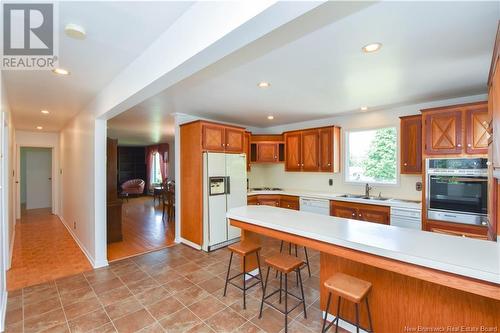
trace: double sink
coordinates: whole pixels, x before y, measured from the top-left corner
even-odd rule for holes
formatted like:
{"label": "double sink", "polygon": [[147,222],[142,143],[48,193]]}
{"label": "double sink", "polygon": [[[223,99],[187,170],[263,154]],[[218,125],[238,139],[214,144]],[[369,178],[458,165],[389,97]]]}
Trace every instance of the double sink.
{"label": "double sink", "polygon": [[403,203],[413,203],[420,204],[420,201],[409,200],[403,199],[399,199],[389,198],[377,196],[371,196],[352,194],[345,194],[338,197],[342,198],[363,199],[367,200],[382,201],[400,202]]}

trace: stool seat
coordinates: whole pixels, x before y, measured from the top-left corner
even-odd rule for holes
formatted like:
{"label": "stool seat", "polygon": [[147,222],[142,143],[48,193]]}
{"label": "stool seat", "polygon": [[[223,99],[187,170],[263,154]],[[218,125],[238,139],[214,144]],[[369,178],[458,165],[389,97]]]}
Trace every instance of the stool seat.
{"label": "stool seat", "polygon": [[268,265],[281,272],[287,274],[295,270],[304,264],[304,261],[297,257],[291,255],[285,254],[278,254],[265,259],[265,261]]}
{"label": "stool seat", "polygon": [[240,242],[228,246],[229,250],[242,256],[245,256],[255,252],[260,251],[261,247],[260,245],[250,242]]}
{"label": "stool seat", "polygon": [[341,273],[337,273],[328,279],[324,282],[324,286],[331,292],[335,293],[342,297],[355,303],[360,303],[365,297],[372,287],[371,283],[348,275]]}

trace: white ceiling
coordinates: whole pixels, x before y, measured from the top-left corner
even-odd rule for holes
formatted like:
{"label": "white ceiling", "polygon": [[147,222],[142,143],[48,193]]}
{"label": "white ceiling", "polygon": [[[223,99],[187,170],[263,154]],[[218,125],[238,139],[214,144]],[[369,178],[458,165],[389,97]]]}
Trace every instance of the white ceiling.
{"label": "white ceiling", "polygon": [[[49,71],[7,71],[3,73],[10,106],[13,112],[14,124],[17,129],[32,130],[39,125],[43,126],[45,131],[59,131],[73,116],[84,108],[108,82],[112,80],[119,72],[135,58],[191,6],[192,2],[125,1],[117,2],[108,1],[104,2],[64,2],[60,1],[59,6],[59,66],[71,70],[71,75],[66,77],[57,76]],[[71,39],[64,34],[64,26],[68,23],[78,24],[86,28],[87,38],[83,41]],[[50,110],[50,115],[44,116],[39,112],[43,109]]]}
{"label": "white ceiling", "polygon": [[[500,11],[499,2],[383,2],[372,5],[345,18],[327,25],[283,46],[283,41],[274,40],[274,47],[258,42],[243,49],[117,117],[110,121],[110,129],[117,120],[128,124],[136,139],[150,140],[153,128],[161,128],[166,133],[170,130],[166,123],[158,126],[168,113],[179,112],[257,127],[266,127],[330,116],[359,110],[360,106],[366,105],[373,109],[485,93],[488,74]],[[379,52],[372,54],[361,53],[361,47],[371,42],[380,42],[384,45]],[[262,80],[269,81],[272,86],[267,89],[257,89],[257,83]],[[266,120],[269,114],[276,116],[273,121]]]}

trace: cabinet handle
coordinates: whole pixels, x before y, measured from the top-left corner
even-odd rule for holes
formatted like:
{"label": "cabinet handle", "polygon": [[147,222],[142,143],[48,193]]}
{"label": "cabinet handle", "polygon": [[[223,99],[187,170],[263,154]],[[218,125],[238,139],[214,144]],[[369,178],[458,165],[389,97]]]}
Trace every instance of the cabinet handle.
{"label": "cabinet handle", "polygon": [[224,147],[224,145],[225,144],[221,143],[221,146]]}
{"label": "cabinet handle", "polygon": [[297,166],[300,166],[300,164],[297,164]]}
{"label": "cabinet handle", "polygon": [[404,166],[408,166],[408,163],[404,163]]}
{"label": "cabinet handle", "polygon": [[274,156],[274,159],[277,159],[277,156]]}
{"label": "cabinet handle", "polygon": [[466,145],[470,148],[471,146],[472,148],[472,144],[468,143],[470,144]]}
{"label": "cabinet handle", "polygon": [[459,148],[463,146],[461,144],[457,144],[457,148],[458,146]]}
{"label": "cabinet handle", "polygon": [[257,205],[260,205],[260,203],[257,203]]}
{"label": "cabinet handle", "polygon": [[362,214],[359,214],[358,217],[362,217]]}
{"label": "cabinet handle", "polygon": [[327,166],[331,166],[331,163],[328,163]]}
{"label": "cabinet handle", "polygon": [[356,213],[352,213],[352,216],[355,217],[356,217]]}

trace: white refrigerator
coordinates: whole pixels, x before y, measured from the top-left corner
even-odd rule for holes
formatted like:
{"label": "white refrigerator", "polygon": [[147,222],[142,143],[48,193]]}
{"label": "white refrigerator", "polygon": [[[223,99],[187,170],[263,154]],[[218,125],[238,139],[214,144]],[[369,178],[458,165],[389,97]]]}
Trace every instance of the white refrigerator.
{"label": "white refrigerator", "polygon": [[236,207],[247,206],[247,187],[246,154],[203,153],[203,184],[204,188],[203,205],[204,209],[203,224],[203,240],[202,249],[208,252],[225,246],[239,240],[240,234],[240,229],[230,226],[226,214],[227,210]]}

